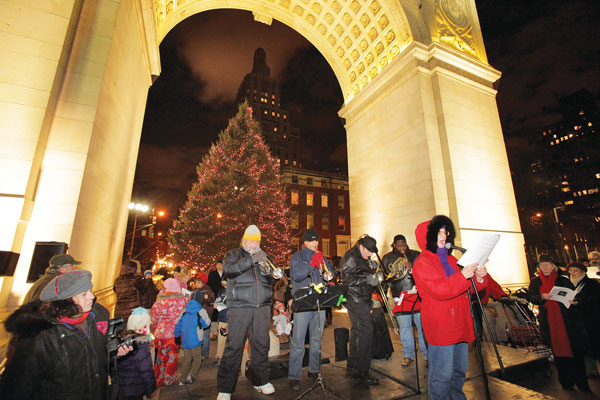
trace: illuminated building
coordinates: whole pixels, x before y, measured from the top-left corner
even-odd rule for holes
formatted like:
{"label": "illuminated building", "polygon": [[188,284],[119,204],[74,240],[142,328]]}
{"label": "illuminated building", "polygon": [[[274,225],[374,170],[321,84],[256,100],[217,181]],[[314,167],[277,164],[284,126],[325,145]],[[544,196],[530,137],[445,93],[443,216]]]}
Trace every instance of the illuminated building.
{"label": "illuminated building", "polygon": [[600,137],[600,113],[595,103],[599,100],[588,91],[584,90],[559,98],[560,112],[563,118],[558,122],[542,129],[540,137],[544,144],[544,155],[542,161],[542,172],[551,181],[550,190],[543,195],[548,196],[547,203],[554,205],[555,218],[561,226],[566,245],[571,247],[570,256],[574,259],[587,253],[589,247],[598,246],[600,223]]}
{"label": "illuminated building", "polygon": [[241,104],[246,98],[253,111],[253,115],[260,123],[263,135],[271,150],[272,155],[277,159],[281,167],[289,166],[301,167],[300,156],[300,142],[299,131],[290,124],[289,112],[280,108],[280,94],[279,87],[276,81],[270,77],[270,70],[266,63],[266,53],[262,48],[258,48],[255,52],[252,72],[248,73],[244,78],[238,90],[237,102]]}
{"label": "illuminated building", "polygon": [[349,187],[347,177],[342,175],[312,171],[294,168],[284,168],[282,172],[282,182],[285,188],[292,215],[292,251],[299,250],[303,243],[303,234],[306,229],[313,227],[317,230],[320,238],[320,248],[326,257],[341,257],[351,247],[350,228]]}

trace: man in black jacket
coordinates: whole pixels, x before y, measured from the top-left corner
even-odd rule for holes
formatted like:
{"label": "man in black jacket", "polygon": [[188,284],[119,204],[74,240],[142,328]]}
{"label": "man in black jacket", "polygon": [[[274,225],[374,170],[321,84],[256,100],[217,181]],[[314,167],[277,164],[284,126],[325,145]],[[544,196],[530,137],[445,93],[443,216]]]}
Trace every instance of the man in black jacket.
{"label": "man in black jacket", "polygon": [[379,383],[378,379],[370,376],[370,366],[372,355],[373,324],[370,313],[373,288],[377,286],[379,280],[374,276],[375,271],[371,265],[370,258],[373,253],[377,253],[376,240],[366,235],[358,240],[357,244],[344,255],[341,261],[343,283],[348,287],[346,305],[351,323],[349,355],[347,363],[347,370],[350,375],[368,385],[375,385]]}
{"label": "man in black jacket", "polygon": [[264,394],[274,394],[274,386],[268,382],[268,359],[270,318],[273,293],[272,286],[273,278],[262,266],[271,258],[260,248],[261,234],[256,225],[251,225],[246,228],[242,240],[241,247],[228,251],[223,264],[224,274],[227,279],[227,286],[226,290],[229,328],[226,345],[219,367],[217,378],[219,393],[217,400],[229,400],[236,385],[240,369],[244,345],[247,336],[250,335],[251,347],[251,356],[249,370],[247,376],[251,377],[252,383],[257,391]]}

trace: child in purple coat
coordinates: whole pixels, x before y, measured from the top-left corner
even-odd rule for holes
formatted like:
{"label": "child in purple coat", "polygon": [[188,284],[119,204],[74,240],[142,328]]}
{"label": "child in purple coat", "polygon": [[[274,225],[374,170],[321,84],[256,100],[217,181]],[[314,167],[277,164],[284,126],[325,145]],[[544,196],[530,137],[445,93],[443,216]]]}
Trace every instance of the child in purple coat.
{"label": "child in purple coat", "polygon": [[125,400],[142,400],[144,396],[150,398],[156,387],[156,383],[150,349],[149,337],[150,329],[150,316],[148,310],[140,307],[133,310],[127,324],[127,329],[134,332],[139,335],[136,337],[137,345],[135,350],[118,359],[118,371],[120,388]]}

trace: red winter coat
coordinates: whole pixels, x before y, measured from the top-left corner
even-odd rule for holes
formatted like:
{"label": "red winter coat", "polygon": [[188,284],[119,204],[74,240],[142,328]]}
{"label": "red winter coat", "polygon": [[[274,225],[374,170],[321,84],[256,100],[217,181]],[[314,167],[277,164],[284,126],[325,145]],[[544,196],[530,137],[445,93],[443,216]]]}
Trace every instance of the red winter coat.
{"label": "red winter coat", "polygon": [[[447,277],[437,254],[433,253],[426,248],[427,221],[418,225],[416,232],[416,239],[422,251],[419,257],[415,260],[413,268],[413,275],[417,289],[422,299],[421,319],[424,333],[428,343],[436,346],[449,345],[464,342],[472,342],[475,338],[467,291],[471,286],[471,282],[465,278],[458,267],[456,258],[449,254],[448,261],[457,273]],[[477,283],[477,290],[483,289],[487,284],[487,275],[483,284]]]}

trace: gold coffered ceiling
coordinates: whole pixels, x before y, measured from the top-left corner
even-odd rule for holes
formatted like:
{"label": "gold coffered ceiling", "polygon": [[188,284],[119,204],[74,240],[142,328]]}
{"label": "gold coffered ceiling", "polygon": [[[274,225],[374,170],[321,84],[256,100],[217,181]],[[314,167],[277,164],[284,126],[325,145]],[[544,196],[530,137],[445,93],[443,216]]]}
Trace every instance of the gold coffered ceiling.
{"label": "gold coffered ceiling", "polygon": [[330,64],[339,81],[346,103],[375,77],[413,40],[406,18],[396,2],[391,8],[388,0],[243,0],[236,1],[192,0],[155,0],[156,19],[159,38],[160,42],[172,28],[184,19],[199,12],[215,9],[234,8],[253,11],[256,19],[264,22],[274,18],[289,26],[304,36],[317,47]]}

